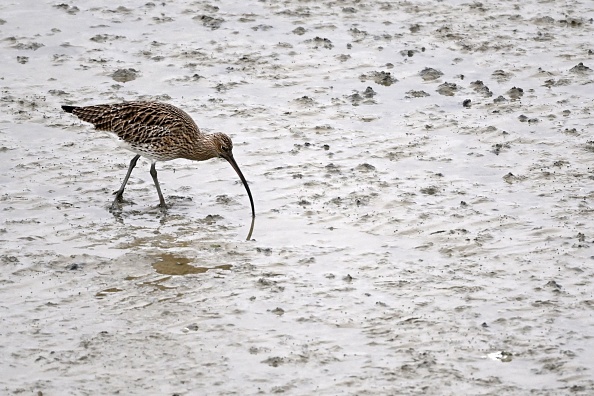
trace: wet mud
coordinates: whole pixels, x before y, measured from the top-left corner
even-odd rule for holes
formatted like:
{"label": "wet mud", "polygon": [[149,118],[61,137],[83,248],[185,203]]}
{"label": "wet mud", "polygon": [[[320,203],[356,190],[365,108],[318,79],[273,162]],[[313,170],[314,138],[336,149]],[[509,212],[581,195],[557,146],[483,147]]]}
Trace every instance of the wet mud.
{"label": "wet mud", "polygon": [[[223,394],[368,395],[386,394],[589,395],[594,387],[594,287],[594,186],[593,155],[594,3],[586,1],[471,2],[454,0],[405,2],[315,1],[63,2],[7,0],[0,5],[0,225],[1,394],[86,395],[94,394],[161,395]],[[168,211],[160,211],[147,160],[140,160],[128,184],[120,214],[108,211],[133,154],[60,109],[60,105],[87,105],[127,100],[160,100],[185,109],[205,132],[226,132],[234,141],[234,156],[250,184],[257,218],[249,241],[251,210],[241,182],[225,161],[192,162],[182,160],[156,163]]]}

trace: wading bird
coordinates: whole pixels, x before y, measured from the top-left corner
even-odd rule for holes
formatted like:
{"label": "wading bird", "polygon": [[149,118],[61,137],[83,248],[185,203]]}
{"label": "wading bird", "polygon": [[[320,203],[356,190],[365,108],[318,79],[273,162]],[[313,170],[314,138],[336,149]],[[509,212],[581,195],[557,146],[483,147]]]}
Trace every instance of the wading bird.
{"label": "wading bird", "polygon": [[202,161],[218,157],[223,158],[228,161],[237,173],[246,189],[250,201],[252,213],[252,223],[247,239],[250,239],[254,227],[255,213],[253,199],[247,182],[235,160],[232,151],[233,145],[231,139],[224,133],[205,134],[201,132],[196,124],[186,112],[172,105],[164,103],[135,101],[113,104],[106,104],[80,107],[63,105],[63,110],[76,116],[82,120],[93,124],[97,130],[108,132],[120,145],[136,154],[131,161],[126,175],[120,188],[115,194],[112,209],[116,209],[122,200],[124,190],[130,175],[141,155],[151,160],[150,173],[153,179],[160,201],[159,206],[165,210],[166,206],[157,177],[155,165],[156,161],[165,161],[181,158],[196,161]]}

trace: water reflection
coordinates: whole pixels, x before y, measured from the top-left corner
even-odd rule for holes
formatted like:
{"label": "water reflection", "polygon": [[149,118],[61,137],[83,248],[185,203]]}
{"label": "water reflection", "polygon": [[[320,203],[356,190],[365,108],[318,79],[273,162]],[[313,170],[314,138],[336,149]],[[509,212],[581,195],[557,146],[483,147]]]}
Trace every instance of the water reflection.
{"label": "water reflection", "polygon": [[210,270],[218,269],[221,270],[230,270],[233,266],[229,264],[220,265],[212,267],[205,267],[199,266],[199,267],[191,265],[192,259],[185,257],[178,256],[168,253],[164,253],[158,256],[158,261],[152,264],[157,273],[167,275],[183,275],[204,273]]}

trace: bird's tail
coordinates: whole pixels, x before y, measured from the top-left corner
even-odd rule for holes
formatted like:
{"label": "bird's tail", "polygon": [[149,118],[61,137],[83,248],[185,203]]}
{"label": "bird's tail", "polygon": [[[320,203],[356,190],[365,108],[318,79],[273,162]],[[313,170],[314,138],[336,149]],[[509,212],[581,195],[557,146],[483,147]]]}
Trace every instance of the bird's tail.
{"label": "bird's tail", "polygon": [[72,112],[79,107],[75,106],[70,106],[64,105],[60,107],[64,110],[64,111],[68,113],[72,113]]}

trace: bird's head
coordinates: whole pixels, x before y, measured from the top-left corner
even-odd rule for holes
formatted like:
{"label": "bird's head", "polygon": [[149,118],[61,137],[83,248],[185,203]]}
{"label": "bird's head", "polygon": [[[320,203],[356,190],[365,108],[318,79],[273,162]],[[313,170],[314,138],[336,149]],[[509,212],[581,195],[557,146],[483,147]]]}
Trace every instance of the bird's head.
{"label": "bird's head", "polygon": [[214,149],[218,157],[226,159],[228,162],[230,158],[233,158],[233,152],[232,154],[233,145],[232,141],[229,136],[223,133],[216,133],[212,135],[212,140],[214,147]]}

